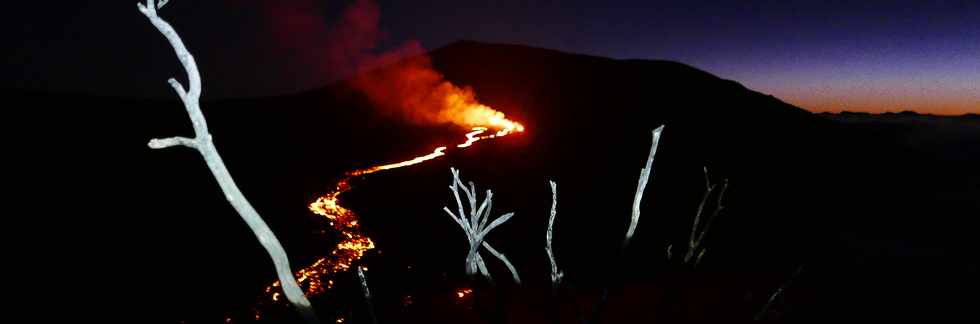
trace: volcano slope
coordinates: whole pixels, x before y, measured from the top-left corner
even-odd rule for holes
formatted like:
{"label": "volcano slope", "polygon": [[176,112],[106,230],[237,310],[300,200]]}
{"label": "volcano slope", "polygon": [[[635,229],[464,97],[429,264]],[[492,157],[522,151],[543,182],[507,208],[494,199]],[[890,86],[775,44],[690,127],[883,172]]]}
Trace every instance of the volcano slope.
{"label": "volcano slope", "polygon": [[[573,303],[588,314],[601,287],[609,287],[609,302],[602,316],[608,322],[750,319],[800,264],[805,267],[768,316],[788,321],[841,319],[938,318],[965,315],[968,301],[954,293],[976,288],[976,262],[969,248],[979,243],[970,233],[980,212],[978,201],[980,131],[975,117],[949,117],[950,122],[896,128],[877,115],[857,123],[837,115],[814,114],[684,64],[669,61],[617,60],[528,47],[460,41],[430,53],[434,67],[455,84],[471,86],[481,101],[527,126],[526,132],[480,143],[417,166],[381,172],[356,181],[341,201],[361,216],[363,227],[379,246],[365,260],[380,322],[455,322],[474,313],[451,297],[464,282],[465,239],[441,209],[451,205],[449,166],[461,168],[463,177],[495,192],[494,216],[514,210],[515,216],[487,238],[517,266],[526,286],[509,296],[507,318],[514,322],[538,322],[548,317],[549,266],[543,247],[550,202],[549,178],[559,183],[555,253],[568,285],[561,316],[572,316]],[[94,223],[68,217],[62,239],[78,237],[78,229],[99,226],[70,248],[83,250],[122,241],[128,247],[111,258],[69,253],[65,261],[94,262],[92,258],[130,270],[108,274],[98,268],[81,271],[90,292],[106,291],[99,281],[140,281],[148,297],[119,309],[176,320],[211,319],[248,312],[274,275],[259,245],[225,202],[195,153],[185,150],[149,151],[146,140],[191,130],[184,112],[175,100],[151,100],[16,92],[6,96],[41,111],[60,111],[59,118],[47,118],[43,131],[100,139],[96,146],[62,146],[57,157],[35,165],[53,171],[51,182],[97,184],[65,199],[104,216]],[[345,82],[293,95],[204,102],[203,107],[218,146],[239,186],[277,233],[295,265],[303,266],[332,249],[337,240],[327,224],[305,208],[346,171],[418,156],[437,146],[459,143],[465,130],[449,126],[412,124],[376,112],[367,99]],[[704,167],[713,181],[730,180],[724,209],[708,233],[705,258],[695,271],[666,259],[666,247],[683,256],[692,220],[705,188]],[[636,181],[649,149],[651,129],[666,124],[634,241],[624,253],[618,253],[628,222]],[[322,317],[363,311],[354,276],[341,274],[335,292],[315,302]],[[951,133],[940,141],[920,141],[916,134]],[[490,262],[497,281],[506,282],[506,268]]]}

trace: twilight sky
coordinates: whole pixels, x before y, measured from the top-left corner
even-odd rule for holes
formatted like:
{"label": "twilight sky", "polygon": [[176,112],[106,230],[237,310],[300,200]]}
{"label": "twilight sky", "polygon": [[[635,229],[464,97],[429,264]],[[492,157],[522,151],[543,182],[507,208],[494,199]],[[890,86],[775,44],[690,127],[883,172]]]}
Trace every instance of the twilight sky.
{"label": "twilight sky", "polygon": [[[980,1],[869,1],[741,0],[719,1],[602,1],[434,0],[394,1],[376,0],[380,8],[380,28],[387,34],[384,43],[389,48],[408,40],[418,40],[425,49],[434,49],[458,39],[521,44],[617,58],[669,59],[686,63],[813,111],[887,111],[910,110],[943,114],[980,113]],[[5,48],[0,87],[156,97],[171,95],[165,79],[183,73],[164,40],[136,10],[135,0],[9,3],[3,13]],[[206,98],[248,97],[288,93],[319,87],[340,77],[323,56],[338,15],[353,0],[173,0],[160,14],[173,23],[201,64]]]}

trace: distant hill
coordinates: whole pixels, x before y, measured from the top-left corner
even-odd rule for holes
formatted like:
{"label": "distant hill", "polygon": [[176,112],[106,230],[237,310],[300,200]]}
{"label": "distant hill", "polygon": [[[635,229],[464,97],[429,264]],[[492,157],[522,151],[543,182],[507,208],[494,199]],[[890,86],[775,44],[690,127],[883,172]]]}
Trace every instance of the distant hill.
{"label": "distant hill", "polygon": [[975,123],[980,119],[980,115],[973,113],[969,113],[961,115],[944,115],[926,114],[910,111],[875,113],[843,111],[838,113],[822,112],[819,115],[844,121],[855,121],[862,120],[888,122],[888,121],[927,122],[932,122],[947,121],[951,123],[957,123],[968,124]]}
{"label": "distant hill", "polygon": [[[924,114],[908,111],[896,113],[885,113],[877,114],[846,112],[836,113],[821,113],[820,116],[841,124],[848,129],[862,133],[858,138],[892,144],[899,149],[918,151],[921,155],[939,159],[945,158],[972,161],[980,156],[980,115],[970,114],[951,116]],[[974,172],[965,170],[964,176],[968,177]]]}

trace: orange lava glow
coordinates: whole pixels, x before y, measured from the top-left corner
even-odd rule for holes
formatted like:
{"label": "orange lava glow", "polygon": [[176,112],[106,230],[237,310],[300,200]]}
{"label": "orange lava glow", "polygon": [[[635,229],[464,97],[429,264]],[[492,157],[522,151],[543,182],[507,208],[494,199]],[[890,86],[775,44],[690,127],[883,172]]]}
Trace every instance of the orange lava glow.
{"label": "orange lava glow", "polygon": [[443,146],[437,148],[431,153],[427,155],[417,157],[413,159],[400,162],[376,166],[370,168],[352,171],[347,174],[351,176],[359,176],[372,173],[379,171],[403,167],[421,163],[444,155],[445,148],[447,147]]}
{"label": "orange lava glow", "polygon": [[[308,297],[321,294],[333,286],[333,280],[324,280],[326,276],[349,269],[351,264],[363,257],[365,252],[375,248],[374,241],[360,233],[358,220],[356,214],[338,204],[338,196],[351,188],[349,184],[350,177],[346,177],[336,184],[334,190],[320,197],[314,202],[309,205],[309,209],[315,214],[325,217],[333,228],[342,235],[343,239],[328,256],[322,257],[311,265],[300,270],[295,273],[297,281]],[[273,301],[278,301],[282,300],[279,287],[280,283],[276,281],[265,289]]]}
{"label": "orange lava glow", "polygon": [[440,119],[450,121],[459,125],[467,125],[479,128],[487,127],[502,130],[504,136],[512,131],[522,132],[525,128],[521,124],[510,120],[506,118],[505,114],[477,102],[471,90],[457,88],[450,85],[444,95],[444,107],[440,112]]}
{"label": "orange lava glow", "polygon": [[467,140],[466,142],[457,145],[458,148],[463,148],[471,146],[475,142],[485,139],[490,139],[505,136],[513,132],[523,132],[524,128],[520,123],[509,123],[509,127],[502,128],[493,134],[487,135],[482,135],[489,129],[485,127],[473,127],[471,132],[466,134]]}
{"label": "orange lava glow", "polygon": [[473,292],[473,290],[469,288],[460,288],[462,289],[458,289],[456,293],[457,297],[461,299],[464,298]]}
{"label": "orange lava glow", "polygon": [[[435,149],[432,153],[404,161],[376,166],[349,172],[341,180],[336,183],[333,190],[321,196],[307,207],[315,214],[324,217],[335,231],[343,238],[328,255],[319,259],[311,265],[297,271],[295,275],[300,286],[308,297],[318,295],[333,287],[334,283],[330,276],[350,269],[354,263],[363,257],[367,251],[374,249],[375,245],[371,238],[361,232],[357,215],[340,204],[339,196],[352,189],[350,183],[353,178],[385,170],[399,168],[417,164],[440,157],[445,155],[446,145]],[[483,126],[474,127],[466,135],[467,141],[455,146],[459,148],[465,148],[480,140],[502,137],[515,132],[523,132],[524,128],[522,124],[505,119],[502,113],[479,113],[486,118]],[[280,302],[284,300],[279,280],[265,287],[265,293],[272,302]],[[473,291],[470,289],[460,290],[461,298]],[[484,135],[491,127],[497,130],[494,134]],[[487,106],[479,105],[494,112]]]}
{"label": "orange lava glow", "polygon": [[457,147],[462,148],[469,147],[475,142],[482,138],[478,136],[488,130],[484,127],[474,127],[472,131],[466,134],[467,139],[466,143],[458,144]]}

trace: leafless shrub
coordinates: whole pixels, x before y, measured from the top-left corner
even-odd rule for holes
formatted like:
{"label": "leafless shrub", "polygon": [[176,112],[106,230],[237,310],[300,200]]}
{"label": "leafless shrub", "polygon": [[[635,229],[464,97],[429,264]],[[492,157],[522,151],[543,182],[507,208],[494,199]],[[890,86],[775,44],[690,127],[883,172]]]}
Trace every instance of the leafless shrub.
{"label": "leafless shrub", "polygon": [[[481,246],[504,263],[510,271],[515,283],[520,284],[521,280],[516,269],[506,257],[495,249],[484,239],[490,231],[513,217],[514,213],[507,213],[487,224],[492,207],[492,191],[487,189],[485,198],[482,203],[478,203],[476,188],[473,182],[469,182],[469,188],[465,186],[459,176],[459,171],[452,167],[453,181],[450,190],[453,194],[457,203],[458,211],[458,216],[447,207],[443,209],[463,230],[469,243],[469,248],[466,259],[466,271],[468,275],[473,276],[478,272],[488,279],[492,279],[479,252]],[[460,197],[459,190],[463,191],[469,203],[469,215],[465,211]]]}

